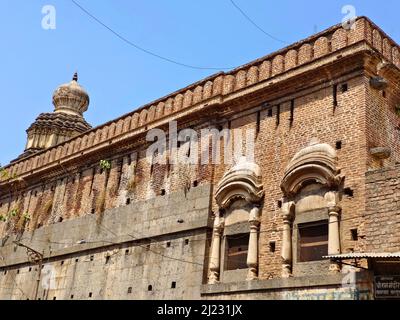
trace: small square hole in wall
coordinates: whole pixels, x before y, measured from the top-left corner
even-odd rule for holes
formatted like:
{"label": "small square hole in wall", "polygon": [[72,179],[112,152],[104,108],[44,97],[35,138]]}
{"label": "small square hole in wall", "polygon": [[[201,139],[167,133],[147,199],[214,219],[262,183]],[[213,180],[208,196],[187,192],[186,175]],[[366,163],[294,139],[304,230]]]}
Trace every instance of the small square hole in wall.
{"label": "small square hole in wall", "polygon": [[282,208],[282,201],[280,200],[278,200],[277,204],[278,208]]}
{"label": "small square hole in wall", "polygon": [[74,299],[74,295],[71,295],[70,298],[73,299]]}
{"label": "small square hole in wall", "polygon": [[171,247],[171,242],[168,241],[166,244],[167,249],[168,248]]}
{"label": "small square hole in wall", "polygon": [[79,259],[75,259],[75,263],[78,263],[79,261]]}
{"label": "small square hole in wall", "polygon": [[160,193],[161,196],[164,196],[166,193],[165,189],[162,189]]}
{"label": "small square hole in wall", "polygon": [[348,91],[348,85],[349,84],[345,83],[341,85],[341,92],[343,93]]}
{"label": "small square hole in wall", "polygon": [[93,294],[92,293],[91,291],[89,294],[89,298],[91,298]]}
{"label": "small square hole in wall", "polygon": [[196,179],[193,183],[193,187],[197,187],[198,186],[198,182]]}
{"label": "small square hole in wall", "polygon": [[7,270],[5,270],[4,273],[5,276],[7,274]]}
{"label": "small square hole in wall", "polygon": [[21,273],[20,272],[19,268],[17,271],[17,274]]}
{"label": "small square hole in wall", "polygon": [[386,92],[384,89],[382,92],[382,95],[385,99],[386,97]]}
{"label": "small square hole in wall", "polygon": [[95,214],[95,209],[91,209],[91,214]]}
{"label": "small square hole in wall", "polygon": [[61,265],[64,265],[64,261],[61,261]]}
{"label": "small square hole in wall", "polygon": [[176,282],[175,281],[171,283],[171,288],[174,289],[176,288]]}
{"label": "small square hole in wall", "polygon": [[270,240],[269,245],[270,252],[274,253],[276,250],[276,243],[275,241],[271,241]]}
{"label": "small square hole in wall", "polygon": [[189,243],[189,239],[185,239],[185,245],[188,245]]}
{"label": "small square hole in wall", "polygon": [[53,300],[57,300],[57,297],[53,297]]}
{"label": "small square hole in wall", "polygon": [[349,188],[345,188],[344,190],[344,194],[349,197],[354,197],[354,193],[353,189]]}
{"label": "small square hole in wall", "polygon": [[90,257],[90,261],[94,261],[94,255],[91,255]]}
{"label": "small square hole in wall", "polygon": [[129,249],[126,249],[125,251],[125,255],[129,255],[130,252]]}
{"label": "small square hole in wall", "polygon": [[132,287],[129,287],[128,290],[128,292],[126,293],[131,294],[132,292]]}
{"label": "small square hole in wall", "polygon": [[273,112],[272,108],[270,108],[267,113],[267,117],[272,117],[273,116]]}
{"label": "small square hole in wall", "polygon": [[63,222],[63,218],[61,216],[58,220],[59,223]]}
{"label": "small square hole in wall", "polygon": [[106,256],[105,264],[108,264],[110,262],[110,258],[112,258],[108,255],[109,256]]}
{"label": "small square hole in wall", "polygon": [[127,198],[126,201],[126,205],[129,205],[131,203],[131,199],[129,198]]}
{"label": "small square hole in wall", "polygon": [[148,287],[148,291],[152,291],[153,289],[152,285],[149,285]]}
{"label": "small square hole in wall", "polygon": [[29,266],[29,272],[33,271],[32,270],[31,266],[30,268]]}
{"label": "small square hole in wall", "polygon": [[351,240],[354,241],[358,241],[358,230],[359,229],[355,228],[350,230],[351,232]]}
{"label": "small square hole in wall", "polygon": [[336,141],[336,145],[335,146],[337,150],[338,150],[342,149],[342,141]]}

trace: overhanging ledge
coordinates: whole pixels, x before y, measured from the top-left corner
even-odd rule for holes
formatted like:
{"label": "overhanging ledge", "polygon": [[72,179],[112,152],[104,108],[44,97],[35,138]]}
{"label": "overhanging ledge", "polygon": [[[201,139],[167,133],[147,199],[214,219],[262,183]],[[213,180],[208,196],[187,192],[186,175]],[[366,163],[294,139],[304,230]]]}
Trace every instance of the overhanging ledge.
{"label": "overhanging ledge", "polygon": [[[225,283],[220,283],[209,285],[210,284],[202,285],[201,290],[201,296],[224,294],[233,294],[241,292],[247,292],[252,291],[257,292],[277,290],[297,289],[315,287],[338,287],[342,285],[343,278],[346,274],[337,273],[339,274],[327,275],[321,275],[302,277],[283,278],[267,280],[260,280]],[[367,278],[367,272],[361,272],[356,275],[360,280]]]}
{"label": "overhanging ledge", "polygon": [[379,258],[388,259],[400,259],[400,252],[392,253],[383,253],[371,252],[369,253],[349,253],[334,255],[327,256],[323,256],[324,259],[338,260],[357,259],[375,259]]}

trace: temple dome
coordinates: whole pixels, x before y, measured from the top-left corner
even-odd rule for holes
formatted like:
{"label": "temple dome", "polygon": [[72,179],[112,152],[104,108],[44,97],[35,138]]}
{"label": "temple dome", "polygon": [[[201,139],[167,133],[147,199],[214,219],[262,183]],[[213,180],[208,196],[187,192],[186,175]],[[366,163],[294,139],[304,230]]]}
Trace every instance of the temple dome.
{"label": "temple dome", "polygon": [[78,84],[78,76],[76,72],[71,82],[62,85],[58,87],[55,91],[53,95],[53,104],[55,108],[55,113],[65,113],[75,115],[82,116],[85,111],[87,111],[89,104],[89,95],[82,86]]}

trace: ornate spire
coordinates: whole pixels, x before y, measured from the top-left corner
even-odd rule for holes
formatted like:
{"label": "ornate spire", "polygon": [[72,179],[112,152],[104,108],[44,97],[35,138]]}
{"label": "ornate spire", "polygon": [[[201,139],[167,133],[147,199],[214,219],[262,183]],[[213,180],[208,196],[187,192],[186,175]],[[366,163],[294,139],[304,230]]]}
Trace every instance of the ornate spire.
{"label": "ornate spire", "polygon": [[75,115],[82,117],[84,112],[87,111],[89,103],[89,97],[87,93],[82,86],[78,83],[78,74],[76,71],[71,82],[62,85],[58,87],[55,91],[53,95],[53,102],[55,109],[55,113],[65,113]]}
{"label": "ornate spire", "polygon": [[31,126],[27,129],[28,137],[25,152],[19,157],[20,159],[53,146],[82,133],[92,128],[84,119],[83,114],[87,109],[89,104],[89,97],[87,93],[78,83],[78,75],[76,71],[71,82],[58,86],[53,95],[53,102],[55,109],[53,113],[42,113]]}

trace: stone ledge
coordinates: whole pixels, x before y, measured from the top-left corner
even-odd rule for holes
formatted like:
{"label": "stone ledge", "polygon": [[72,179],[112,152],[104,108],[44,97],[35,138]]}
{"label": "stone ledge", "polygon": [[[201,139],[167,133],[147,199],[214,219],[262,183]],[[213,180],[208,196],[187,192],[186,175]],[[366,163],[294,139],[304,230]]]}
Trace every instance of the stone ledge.
{"label": "stone ledge", "polygon": [[[258,280],[237,282],[233,283],[220,283],[212,285],[207,284],[201,286],[201,295],[205,296],[207,295],[230,294],[242,292],[257,291],[265,291],[280,290],[295,289],[308,288],[312,287],[341,286],[343,279],[346,275],[346,274],[339,273],[334,275],[320,275],[301,277],[296,277],[284,279]],[[367,275],[361,272],[357,276],[357,280],[362,280]]]}

